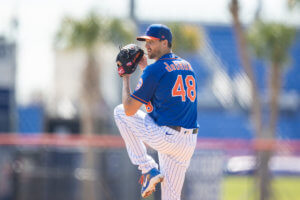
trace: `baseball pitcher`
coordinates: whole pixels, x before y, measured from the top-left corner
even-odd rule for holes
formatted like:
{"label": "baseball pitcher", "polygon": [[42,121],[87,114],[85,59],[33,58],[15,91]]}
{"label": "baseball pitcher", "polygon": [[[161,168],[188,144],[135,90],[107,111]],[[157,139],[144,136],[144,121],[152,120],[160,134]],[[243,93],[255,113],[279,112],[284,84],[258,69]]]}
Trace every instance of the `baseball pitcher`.
{"label": "baseball pitcher", "polygon": [[[122,104],[117,106],[114,111],[115,120],[121,134],[125,142],[128,154],[132,163],[138,167],[142,174],[141,179],[142,188],[141,195],[145,198],[151,195],[158,183],[161,183],[162,200],[180,200],[181,192],[183,185],[186,171],[188,167],[195,148],[197,139],[198,125],[196,120],[197,116],[197,87],[194,72],[189,62],[172,53],[172,34],[170,30],[167,26],[160,24],[153,24],[148,27],[144,36],[136,37],[140,41],[145,41],[145,46],[148,58],[156,60],[153,64],[147,65],[147,59],[143,51],[137,45],[131,44],[123,47],[117,57],[118,73],[123,78]],[[134,91],[131,93],[130,84],[130,74],[134,72],[138,64],[143,72],[137,85]],[[158,152],[159,160],[158,165],[153,158],[147,154],[146,144]],[[143,103],[145,105],[147,113],[139,110]]]}

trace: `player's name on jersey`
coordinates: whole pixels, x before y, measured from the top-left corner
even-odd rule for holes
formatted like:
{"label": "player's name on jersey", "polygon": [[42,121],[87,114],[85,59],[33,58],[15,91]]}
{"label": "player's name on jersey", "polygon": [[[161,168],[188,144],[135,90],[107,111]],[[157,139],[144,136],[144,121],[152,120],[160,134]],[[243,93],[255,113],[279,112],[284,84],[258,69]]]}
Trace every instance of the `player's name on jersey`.
{"label": "player's name on jersey", "polygon": [[169,72],[176,70],[185,70],[192,71],[191,65],[188,62],[184,61],[172,61],[172,64],[167,64],[169,63],[165,62],[164,61],[165,69]]}

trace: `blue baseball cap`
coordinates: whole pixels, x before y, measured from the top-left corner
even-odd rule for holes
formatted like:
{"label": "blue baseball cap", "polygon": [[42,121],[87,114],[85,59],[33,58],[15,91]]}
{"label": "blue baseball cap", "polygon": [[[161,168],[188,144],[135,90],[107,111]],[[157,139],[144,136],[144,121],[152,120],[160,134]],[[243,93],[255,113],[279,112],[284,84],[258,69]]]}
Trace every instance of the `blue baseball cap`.
{"label": "blue baseball cap", "polygon": [[137,40],[140,41],[145,41],[146,39],[159,40],[168,40],[169,43],[172,43],[172,35],[171,31],[166,25],[160,24],[153,24],[148,27],[144,36],[141,36],[137,37]]}

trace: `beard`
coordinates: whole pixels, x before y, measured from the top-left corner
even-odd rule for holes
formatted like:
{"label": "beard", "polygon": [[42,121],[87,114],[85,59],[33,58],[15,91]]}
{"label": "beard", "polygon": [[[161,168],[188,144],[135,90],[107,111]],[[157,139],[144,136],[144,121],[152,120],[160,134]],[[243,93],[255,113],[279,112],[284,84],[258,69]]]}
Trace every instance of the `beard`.
{"label": "beard", "polygon": [[148,53],[148,58],[150,59],[154,59],[156,56],[152,53]]}
{"label": "beard", "polygon": [[150,52],[148,52],[148,58],[151,59],[159,59],[161,54],[161,52],[159,48],[157,51],[150,50],[152,51]]}

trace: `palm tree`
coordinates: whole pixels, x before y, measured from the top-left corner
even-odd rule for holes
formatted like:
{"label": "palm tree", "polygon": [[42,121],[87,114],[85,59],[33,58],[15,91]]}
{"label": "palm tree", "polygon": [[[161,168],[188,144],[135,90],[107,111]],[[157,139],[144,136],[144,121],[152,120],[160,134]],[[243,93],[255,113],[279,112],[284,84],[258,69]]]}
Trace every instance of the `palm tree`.
{"label": "palm tree", "polygon": [[[280,93],[282,74],[283,68],[288,60],[288,50],[290,47],[294,38],[295,33],[295,29],[282,24],[272,23],[268,24],[258,21],[250,28],[248,36],[250,45],[253,49],[256,55],[257,56],[264,59],[268,61],[270,66],[269,69],[268,78],[269,82],[268,86],[269,90],[269,122],[265,132],[264,137],[268,139],[272,139],[276,138],[276,128],[278,116],[278,101]],[[258,177],[263,177],[259,179],[260,195],[260,199],[270,199],[270,186],[271,178],[268,167],[268,164],[271,157],[272,153],[271,151],[262,151],[261,154],[261,167],[258,172]]]}
{"label": "palm tree", "polygon": [[83,49],[86,55],[86,66],[83,71],[82,78],[82,86],[80,90],[80,105],[81,127],[81,132],[85,134],[90,135],[98,131],[97,128],[97,124],[102,124],[106,122],[108,114],[105,102],[101,92],[100,81],[101,68],[97,62],[96,55],[99,46],[108,43],[119,45],[123,42],[127,42],[133,39],[133,35],[134,27],[130,25],[127,21],[126,24],[122,21],[115,19],[108,20],[108,19],[101,18],[94,12],[90,12],[86,18],[81,20],[77,20],[66,16],[61,23],[61,27],[57,35],[56,41],[56,45],[64,48],[73,49]]}
{"label": "palm tree", "polygon": [[234,30],[236,35],[239,55],[243,67],[250,81],[251,91],[252,104],[251,107],[251,117],[253,125],[255,128],[256,137],[261,138],[262,136],[262,126],[261,105],[259,95],[256,82],[256,78],[254,73],[249,54],[247,51],[247,44],[246,35],[244,30],[241,24],[239,16],[239,5],[238,0],[231,0],[230,6],[230,10],[233,20]]}
{"label": "palm tree", "polygon": [[[271,66],[269,82],[270,96],[270,114],[269,125],[266,129],[262,126],[261,105],[259,98],[259,93],[256,84],[256,80],[253,71],[253,67],[251,64],[249,53],[247,50],[247,44],[246,35],[239,18],[239,7],[238,0],[232,0],[230,6],[230,11],[233,19],[235,34],[236,32],[237,43],[240,54],[242,65],[250,80],[252,95],[252,121],[254,125],[257,138],[266,138],[270,139],[275,137],[276,123],[278,115],[278,99],[281,82],[280,83],[281,67],[286,59],[287,57],[287,49],[290,45],[293,39],[293,30],[282,25],[274,25],[274,24],[265,26],[261,23],[255,24],[249,35],[250,43],[254,48],[257,55],[265,58],[271,62]],[[270,198],[270,187],[271,177],[269,171],[268,164],[272,154],[271,150],[257,152],[257,161],[259,164],[257,176],[259,192],[259,198],[262,200],[266,200]]]}
{"label": "palm tree", "polygon": [[[105,123],[108,119],[109,114],[107,111],[106,105],[100,89],[100,78],[101,68],[97,62],[96,53],[99,46],[107,43],[111,43],[120,45],[121,42],[128,42],[133,39],[133,35],[134,27],[127,22],[125,23],[117,19],[107,19],[101,18],[94,12],[90,12],[85,19],[79,20],[69,17],[65,17],[61,23],[61,27],[57,35],[56,41],[56,45],[71,49],[83,49],[86,55],[87,60],[82,75],[82,86],[80,90],[80,105],[81,127],[81,132],[88,137],[96,133],[99,122]],[[84,173],[94,177],[96,173],[95,166],[95,162],[93,149],[89,147],[84,155],[83,162]],[[96,187],[101,186],[106,186],[102,183],[96,182],[86,179],[83,180],[83,199],[96,200]],[[105,195],[105,199],[111,199],[109,194],[102,188]],[[98,186],[94,183],[99,183]]]}
{"label": "palm tree", "polygon": [[270,62],[269,84],[270,98],[270,108],[269,133],[269,137],[274,138],[276,133],[276,124],[278,113],[278,97],[280,93],[282,69],[285,65],[288,60],[288,51],[293,41],[295,33],[295,29],[291,27],[282,24],[274,23],[267,24],[259,21],[253,25],[248,34],[249,42],[257,56],[266,60]]}
{"label": "palm tree", "polygon": [[173,36],[172,49],[177,52],[181,53],[182,52],[194,52],[198,50],[201,47],[202,41],[200,29],[196,26],[187,24],[179,23],[172,23],[168,25],[170,28],[172,32]]}
{"label": "palm tree", "polygon": [[99,85],[99,80],[100,68],[99,68],[95,58],[95,53],[100,41],[104,31],[104,27],[98,17],[95,13],[90,13],[85,19],[81,20],[77,20],[69,17],[65,17],[62,22],[60,30],[57,35],[57,39],[56,44],[64,44],[63,48],[74,49],[78,48],[83,50],[86,55],[86,66],[83,70],[82,79],[82,86],[80,89],[80,105],[81,127],[81,132],[87,135],[95,134],[96,128],[96,116],[97,116],[95,112],[99,112],[99,105],[104,103],[101,93]]}

